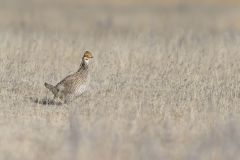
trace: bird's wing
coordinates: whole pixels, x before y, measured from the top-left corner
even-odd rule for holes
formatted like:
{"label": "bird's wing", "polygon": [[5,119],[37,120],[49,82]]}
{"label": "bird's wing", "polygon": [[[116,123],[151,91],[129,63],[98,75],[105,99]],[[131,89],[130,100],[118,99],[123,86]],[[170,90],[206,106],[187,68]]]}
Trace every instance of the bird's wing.
{"label": "bird's wing", "polygon": [[65,92],[73,92],[75,83],[77,78],[78,77],[74,74],[68,76],[58,83],[56,87]]}

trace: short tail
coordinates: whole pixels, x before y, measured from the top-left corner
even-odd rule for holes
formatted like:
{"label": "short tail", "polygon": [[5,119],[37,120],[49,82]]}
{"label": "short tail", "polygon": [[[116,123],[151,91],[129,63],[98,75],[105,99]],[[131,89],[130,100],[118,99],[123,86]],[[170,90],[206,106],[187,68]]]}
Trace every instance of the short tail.
{"label": "short tail", "polygon": [[45,82],[44,84],[46,88],[48,88],[55,96],[57,94],[57,90],[55,86],[52,85]]}

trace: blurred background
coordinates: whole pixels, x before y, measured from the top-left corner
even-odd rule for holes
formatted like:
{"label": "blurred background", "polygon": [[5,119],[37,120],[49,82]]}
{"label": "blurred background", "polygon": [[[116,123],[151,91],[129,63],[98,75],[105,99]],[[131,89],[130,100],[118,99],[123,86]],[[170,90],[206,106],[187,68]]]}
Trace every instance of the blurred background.
{"label": "blurred background", "polygon": [[34,31],[42,31],[68,33],[73,33],[87,31],[90,27],[92,32],[98,30],[99,32],[118,31],[128,32],[134,30],[154,30],[158,31],[162,29],[163,31],[171,29],[205,29],[207,28],[213,31],[221,31],[225,29],[231,30],[238,29],[240,26],[238,8],[240,2],[236,0],[191,0],[187,1],[175,0],[164,1],[156,0],[150,0],[146,1],[142,0],[116,0],[112,1],[108,0],[99,1],[93,0],[84,1],[70,0],[17,0],[2,1],[0,7],[0,31],[12,30],[16,31],[25,30],[29,32]]}
{"label": "blurred background", "polygon": [[[240,0],[232,0],[104,0],[100,1],[94,0],[0,0],[0,159],[8,160],[17,159],[36,159],[103,160],[173,160],[215,160],[240,159],[240,131],[239,127],[240,119],[240,66]],[[82,54],[85,50],[89,50],[93,53],[92,78],[89,91],[71,104],[60,106],[53,106],[43,105],[31,102],[29,97],[38,98],[53,97],[43,85],[45,81],[54,85],[67,75],[72,73],[78,68]]]}

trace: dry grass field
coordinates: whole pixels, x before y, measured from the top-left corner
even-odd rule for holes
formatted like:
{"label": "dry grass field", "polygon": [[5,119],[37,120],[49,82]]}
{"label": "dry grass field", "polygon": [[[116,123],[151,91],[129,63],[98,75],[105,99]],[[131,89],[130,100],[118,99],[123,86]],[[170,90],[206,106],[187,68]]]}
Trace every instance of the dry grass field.
{"label": "dry grass field", "polygon": [[[236,6],[210,5],[174,5],[170,6],[152,5],[85,5],[72,1],[62,3],[43,1],[23,1],[12,0],[1,1],[0,12],[0,160],[7,160],[102,160],[215,160],[240,159],[240,47],[240,7]],[[44,82],[55,84],[67,75],[77,70],[84,50],[90,50],[94,56],[91,66],[91,81],[89,90],[71,104],[59,106],[36,104],[29,99],[33,98],[52,98],[52,94],[43,86]]]}

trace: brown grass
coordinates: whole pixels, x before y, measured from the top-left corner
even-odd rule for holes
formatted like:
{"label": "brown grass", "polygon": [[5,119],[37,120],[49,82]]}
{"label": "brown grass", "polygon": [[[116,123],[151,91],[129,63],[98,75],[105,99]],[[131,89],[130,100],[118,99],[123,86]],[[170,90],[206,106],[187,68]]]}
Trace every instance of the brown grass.
{"label": "brown grass", "polygon": [[[175,6],[169,7],[151,6],[145,7],[137,6],[116,7],[75,5],[72,1],[71,7],[54,4],[38,5],[36,1],[18,4],[14,1],[11,1],[0,10],[0,120],[0,159],[50,159],[113,160],[153,160],[166,159],[212,160],[239,159],[240,132],[239,127],[240,81],[240,56],[239,7],[201,6]],[[95,56],[91,67],[92,77],[90,89],[79,99],[68,105],[59,106],[35,104],[29,98],[51,98],[51,93],[42,85],[45,81],[55,84],[65,76],[77,70],[84,50],[90,50]]]}

